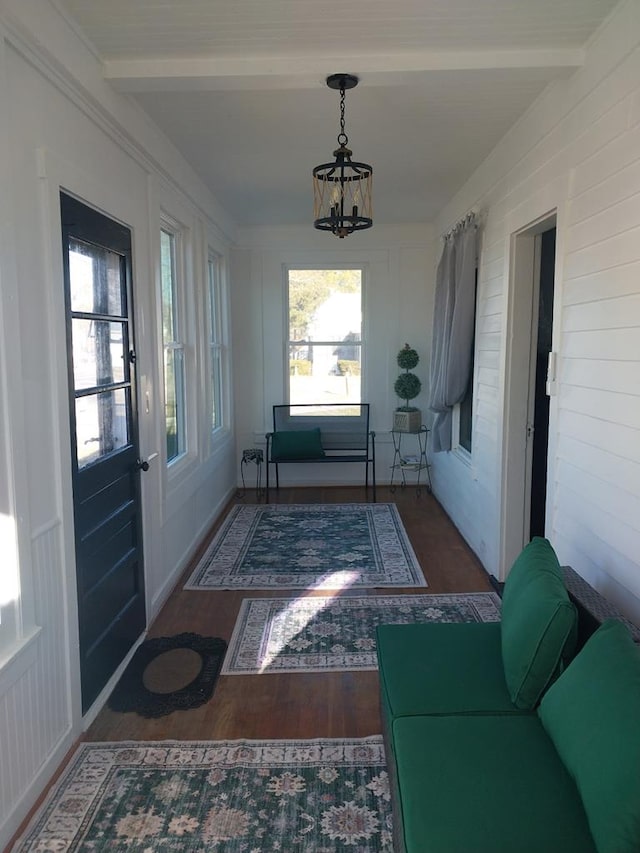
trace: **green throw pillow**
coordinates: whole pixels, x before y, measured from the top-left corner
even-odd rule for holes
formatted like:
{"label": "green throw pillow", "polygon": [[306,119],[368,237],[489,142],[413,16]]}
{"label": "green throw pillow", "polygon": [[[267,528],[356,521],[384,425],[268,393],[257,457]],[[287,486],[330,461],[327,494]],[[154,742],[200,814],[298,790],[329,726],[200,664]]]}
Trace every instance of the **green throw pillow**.
{"label": "green throw pillow", "polygon": [[325,455],[322,446],[320,428],[286,431],[277,431],[273,433],[271,456],[273,461],[316,459],[321,458]]}
{"label": "green throw pillow", "polygon": [[543,698],[538,713],[543,726],[551,738],[561,759],[578,786],[598,853],[637,853],[640,849],[640,650],[635,646],[628,630],[620,621],[608,620],[595,632],[575,659]]}
{"label": "green throw pillow", "polygon": [[524,549],[515,562],[505,584],[502,604],[501,637],[502,658],[506,682],[512,702],[520,709],[534,709],[548,685],[562,670],[574,652],[577,629],[577,614],[575,606],[569,599],[556,555],[548,540],[536,536]]}

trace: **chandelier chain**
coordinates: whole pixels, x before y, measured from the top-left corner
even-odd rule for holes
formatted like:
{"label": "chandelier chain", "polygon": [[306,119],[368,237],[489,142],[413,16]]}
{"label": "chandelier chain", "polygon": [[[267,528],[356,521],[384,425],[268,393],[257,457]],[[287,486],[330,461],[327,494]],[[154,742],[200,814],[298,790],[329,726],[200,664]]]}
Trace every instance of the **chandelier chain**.
{"label": "chandelier chain", "polygon": [[338,144],[346,146],[348,142],[348,137],[345,131],[345,89],[343,84],[340,88],[340,132],[337,138]]}

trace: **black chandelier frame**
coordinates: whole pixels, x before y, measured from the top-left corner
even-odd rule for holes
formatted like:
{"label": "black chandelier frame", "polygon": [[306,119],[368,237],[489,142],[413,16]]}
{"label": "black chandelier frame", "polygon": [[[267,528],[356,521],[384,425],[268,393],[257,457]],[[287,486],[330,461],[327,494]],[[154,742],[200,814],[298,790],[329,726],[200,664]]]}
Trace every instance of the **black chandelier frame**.
{"label": "black chandelier frame", "polygon": [[345,92],[358,84],[358,78],[352,74],[341,73],[330,75],[325,82],[329,88],[340,91],[340,131],[337,138],[338,147],[333,153],[335,161],[316,166],[313,170],[314,200],[314,227],[319,230],[330,232],[342,239],[355,231],[365,230],[372,227],[372,202],[371,193],[373,169],[369,164],[352,160],[352,152],[348,145],[349,140],[345,130]]}

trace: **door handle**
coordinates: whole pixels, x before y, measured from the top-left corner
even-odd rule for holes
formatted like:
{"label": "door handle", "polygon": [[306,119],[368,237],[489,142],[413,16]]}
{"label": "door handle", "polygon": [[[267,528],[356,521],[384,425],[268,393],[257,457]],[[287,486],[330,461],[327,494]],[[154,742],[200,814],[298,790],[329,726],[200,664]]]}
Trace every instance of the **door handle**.
{"label": "door handle", "polygon": [[155,452],[150,454],[148,458],[144,459],[138,458],[136,461],[135,469],[140,470],[144,472],[148,471],[150,466],[149,463],[159,455]]}

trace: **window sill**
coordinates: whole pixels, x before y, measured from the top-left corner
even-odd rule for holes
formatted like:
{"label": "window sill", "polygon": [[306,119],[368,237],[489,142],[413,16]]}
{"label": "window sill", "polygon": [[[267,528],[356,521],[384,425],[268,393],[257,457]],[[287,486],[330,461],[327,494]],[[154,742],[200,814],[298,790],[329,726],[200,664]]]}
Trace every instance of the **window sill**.
{"label": "window sill", "polygon": [[167,488],[169,492],[175,488],[179,488],[182,482],[190,477],[198,461],[196,454],[192,452],[185,452],[171,461],[167,466]]}
{"label": "window sill", "polygon": [[210,443],[208,457],[214,456],[219,450],[227,445],[231,438],[231,430],[226,426],[220,426],[210,432]]}
{"label": "window sill", "polygon": [[470,452],[460,445],[457,445],[453,450],[454,456],[462,462],[468,467],[472,468],[472,455]]}
{"label": "window sill", "polygon": [[25,636],[16,641],[0,655],[0,696],[4,695],[35,663],[37,659],[38,640],[43,628],[36,626]]}

